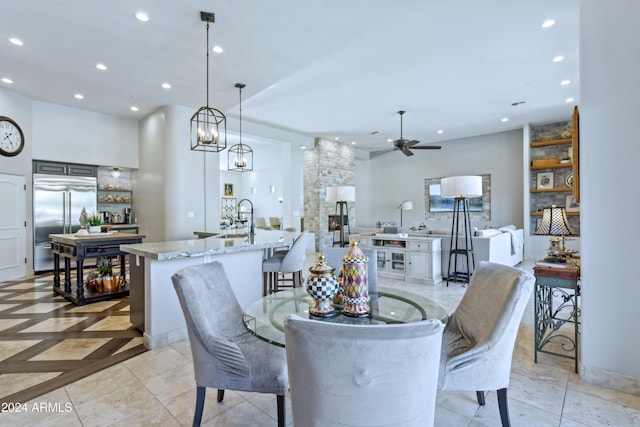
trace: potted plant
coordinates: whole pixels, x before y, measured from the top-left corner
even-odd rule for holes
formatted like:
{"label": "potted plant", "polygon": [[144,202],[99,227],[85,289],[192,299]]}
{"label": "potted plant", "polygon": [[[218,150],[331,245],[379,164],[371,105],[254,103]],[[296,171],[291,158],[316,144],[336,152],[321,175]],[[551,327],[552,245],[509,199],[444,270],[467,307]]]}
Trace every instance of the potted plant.
{"label": "potted plant", "polygon": [[110,258],[106,257],[99,258],[96,266],[100,277],[98,281],[99,285],[98,290],[101,292],[111,292],[116,290],[119,288],[120,282],[119,277],[112,276],[112,263]]}
{"label": "potted plant", "polygon": [[95,234],[100,233],[101,231],[102,218],[101,217],[98,213],[93,213],[88,217],[89,231],[90,233]]}

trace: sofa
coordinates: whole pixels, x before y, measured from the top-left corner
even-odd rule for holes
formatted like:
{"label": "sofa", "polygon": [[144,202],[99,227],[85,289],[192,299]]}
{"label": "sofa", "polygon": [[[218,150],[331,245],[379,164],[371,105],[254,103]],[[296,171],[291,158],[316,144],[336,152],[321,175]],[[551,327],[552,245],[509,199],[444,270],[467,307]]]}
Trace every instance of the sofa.
{"label": "sofa", "polygon": [[[477,230],[472,237],[472,241],[474,253],[474,257],[476,265],[481,261],[488,261],[513,266],[520,264],[523,260],[524,254],[524,229],[518,229],[514,226],[510,225],[494,229],[489,229]],[[430,236],[442,238],[442,272],[445,276],[449,270],[449,252],[451,245],[451,230],[424,230],[426,231],[408,232],[408,236]],[[466,272],[466,261],[464,255],[458,255],[458,272]],[[459,236],[458,248],[464,248],[464,236]]]}

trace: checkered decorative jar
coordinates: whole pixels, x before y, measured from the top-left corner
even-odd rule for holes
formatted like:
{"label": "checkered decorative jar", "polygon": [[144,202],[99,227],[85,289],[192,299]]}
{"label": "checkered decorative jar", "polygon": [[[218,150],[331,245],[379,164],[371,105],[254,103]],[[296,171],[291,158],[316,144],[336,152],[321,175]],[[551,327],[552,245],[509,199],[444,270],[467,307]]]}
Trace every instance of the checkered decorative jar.
{"label": "checkered decorative jar", "polygon": [[368,317],[370,313],[368,285],[368,258],[357,246],[357,241],[351,241],[349,250],[343,258],[343,280],[342,289],[344,294],[343,298],[345,305],[342,311],[342,315],[354,317]]}
{"label": "checkered decorative jar", "polygon": [[307,291],[315,301],[315,306],[311,307],[309,311],[310,315],[324,318],[336,316],[338,314],[332,304],[332,300],[338,290],[339,284],[334,274],[335,268],[326,264],[325,258],[325,254],[319,254],[317,263],[309,269],[310,273],[306,286]]}

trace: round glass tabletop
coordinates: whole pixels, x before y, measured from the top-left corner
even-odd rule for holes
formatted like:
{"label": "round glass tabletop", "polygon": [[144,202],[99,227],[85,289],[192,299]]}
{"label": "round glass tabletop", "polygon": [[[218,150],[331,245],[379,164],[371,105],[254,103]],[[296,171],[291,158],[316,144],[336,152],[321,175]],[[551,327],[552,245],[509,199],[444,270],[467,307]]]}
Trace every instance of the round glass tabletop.
{"label": "round glass tabletop", "polygon": [[415,322],[428,319],[437,318],[446,324],[448,315],[444,308],[428,298],[416,294],[393,288],[380,287],[377,294],[370,294],[371,316],[362,318],[349,317],[339,314],[332,318],[320,318],[309,315],[309,309],[315,303],[304,287],[291,290],[280,291],[262,298],[254,303],[244,312],[243,321],[247,329],[256,336],[275,345],[284,347],[285,343],[284,330],[284,322],[287,316],[293,313],[320,321],[337,323],[360,324],[386,324]]}

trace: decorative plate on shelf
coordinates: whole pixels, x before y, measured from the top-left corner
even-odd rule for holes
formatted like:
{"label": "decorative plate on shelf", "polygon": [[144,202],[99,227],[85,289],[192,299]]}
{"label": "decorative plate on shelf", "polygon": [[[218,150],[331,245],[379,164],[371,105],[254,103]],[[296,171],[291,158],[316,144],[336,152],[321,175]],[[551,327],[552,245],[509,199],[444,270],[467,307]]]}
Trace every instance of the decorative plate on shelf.
{"label": "decorative plate on shelf", "polygon": [[566,177],[565,180],[565,184],[568,186],[566,187],[572,188],[573,184],[573,173],[569,173]]}

